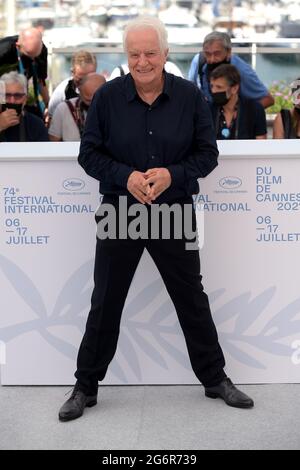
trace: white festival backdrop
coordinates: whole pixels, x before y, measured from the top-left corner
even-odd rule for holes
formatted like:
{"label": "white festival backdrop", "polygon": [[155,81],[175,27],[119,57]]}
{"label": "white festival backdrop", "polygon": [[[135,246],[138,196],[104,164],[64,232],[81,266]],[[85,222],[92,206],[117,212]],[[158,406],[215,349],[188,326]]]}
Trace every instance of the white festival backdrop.
{"label": "white festival backdrop", "polygon": [[[199,238],[204,240],[200,253],[203,280],[226,359],[226,371],[236,383],[300,382],[300,292],[299,288],[300,264],[300,151],[298,142],[264,143],[241,141],[229,144],[220,143],[221,156],[218,167],[205,180],[200,180],[201,192],[195,201],[200,233]],[[0,357],[2,385],[73,384],[77,351],[83,334],[91,297],[96,228],[94,213],[99,201],[98,182],[87,176],[76,162],[77,144],[49,144],[43,146],[31,144],[1,144],[0,251]],[[123,312],[118,349],[103,384],[196,384],[197,380],[192,372],[183,336],[174,309],[158,272],[150,256],[145,252],[136,272]],[[111,286],[117,296],[118,286]]]}

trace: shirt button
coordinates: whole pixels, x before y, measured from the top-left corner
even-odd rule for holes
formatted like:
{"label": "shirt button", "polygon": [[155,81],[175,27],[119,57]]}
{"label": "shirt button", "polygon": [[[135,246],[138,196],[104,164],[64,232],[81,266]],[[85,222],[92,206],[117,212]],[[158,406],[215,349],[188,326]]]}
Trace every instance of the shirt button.
{"label": "shirt button", "polygon": [[150,107],[147,109],[150,111],[153,109]]}
{"label": "shirt button", "polygon": [[151,131],[149,131],[149,135],[152,135],[154,133]]}
{"label": "shirt button", "polygon": [[155,157],[153,154],[151,157],[152,160],[156,158]]}

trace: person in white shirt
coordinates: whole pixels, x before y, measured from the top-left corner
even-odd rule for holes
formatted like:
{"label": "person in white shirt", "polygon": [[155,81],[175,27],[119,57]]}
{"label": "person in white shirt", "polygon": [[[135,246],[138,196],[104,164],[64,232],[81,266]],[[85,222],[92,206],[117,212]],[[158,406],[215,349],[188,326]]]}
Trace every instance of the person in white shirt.
{"label": "person in white shirt", "polygon": [[52,118],[49,130],[49,139],[52,141],[80,141],[82,133],[84,128],[87,112],[95,92],[106,82],[105,77],[99,74],[91,73],[83,78],[79,88],[79,97],[74,98],[61,102],[57,107]]}
{"label": "person in white shirt", "polygon": [[52,94],[49,102],[48,111],[49,118],[51,119],[53,116],[56,108],[62,101],[77,97],[79,94],[78,87],[83,77],[90,73],[95,73],[97,68],[97,63],[96,56],[87,51],[83,50],[80,50],[72,55],[72,64],[71,68],[72,76],[67,78],[60,83],[55,89]]}

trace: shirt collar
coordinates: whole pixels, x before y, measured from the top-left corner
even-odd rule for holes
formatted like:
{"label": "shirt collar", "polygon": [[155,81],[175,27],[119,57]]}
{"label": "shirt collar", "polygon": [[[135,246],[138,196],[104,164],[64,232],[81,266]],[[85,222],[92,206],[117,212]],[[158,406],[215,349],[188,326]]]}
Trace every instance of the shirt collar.
{"label": "shirt collar", "polygon": [[[130,73],[128,73],[125,78],[125,87],[126,97],[128,102],[132,101],[137,97],[137,93],[134,81]],[[170,74],[164,71],[164,77],[165,77],[163,89],[162,94],[166,96],[171,99],[172,93],[173,78],[172,74]]]}

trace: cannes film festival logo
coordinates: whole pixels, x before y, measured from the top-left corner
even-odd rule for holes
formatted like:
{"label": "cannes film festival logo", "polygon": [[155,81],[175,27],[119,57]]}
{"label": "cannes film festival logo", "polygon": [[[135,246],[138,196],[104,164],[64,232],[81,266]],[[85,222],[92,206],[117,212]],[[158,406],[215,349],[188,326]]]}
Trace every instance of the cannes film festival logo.
{"label": "cannes film festival logo", "polygon": [[[96,211],[96,219],[99,218],[97,225],[97,238],[101,240],[110,239],[127,239],[136,240],[140,239],[147,240],[156,240],[160,239],[167,240],[171,239],[186,240],[185,247],[188,250],[199,250],[197,234],[197,228],[193,222],[193,204],[187,204],[182,205],[175,203],[171,205],[167,204],[152,204],[148,206],[138,203],[127,206],[127,196],[120,196],[117,207],[109,203],[102,203]],[[202,233],[204,233],[204,226],[200,227]],[[201,226],[205,222],[201,217]]]}
{"label": "cannes film festival logo", "polygon": [[85,182],[82,180],[78,178],[69,178],[65,180],[64,180],[62,184],[64,189],[68,190],[69,191],[77,191],[82,190],[85,186]]}
{"label": "cannes film festival logo", "polygon": [[242,185],[242,181],[239,177],[231,176],[226,176],[219,180],[219,185],[224,189],[236,189]]}

